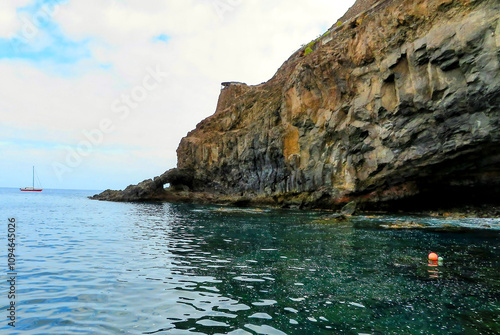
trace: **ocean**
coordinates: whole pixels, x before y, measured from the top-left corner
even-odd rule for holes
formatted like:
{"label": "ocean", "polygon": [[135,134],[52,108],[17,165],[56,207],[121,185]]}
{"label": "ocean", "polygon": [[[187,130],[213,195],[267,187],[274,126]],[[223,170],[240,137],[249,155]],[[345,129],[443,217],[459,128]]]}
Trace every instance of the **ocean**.
{"label": "ocean", "polygon": [[[327,221],[328,212],[160,203],[122,203],[102,202],[86,199],[98,191],[49,190],[36,193],[0,188],[2,282],[0,296],[0,334],[285,334],[500,334],[500,219],[462,219],[385,216],[357,216],[343,222]],[[397,221],[412,221],[426,226],[418,229],[389,229]],[[429,263],[427,256],[432,250],[444,259],[438,263]]]}

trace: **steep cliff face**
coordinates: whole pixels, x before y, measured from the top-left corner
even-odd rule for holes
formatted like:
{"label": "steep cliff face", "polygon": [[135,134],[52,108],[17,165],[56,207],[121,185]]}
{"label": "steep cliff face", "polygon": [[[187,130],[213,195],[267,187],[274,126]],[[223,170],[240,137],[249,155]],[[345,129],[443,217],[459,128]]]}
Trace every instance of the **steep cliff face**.
{"label": "steep cliff face", "polygon": [[178,167],[157,178],[151,189],[135,200],[146,199],[153,194],[161,197],[163,184],[169,182],[175,190],[210,193],[217,198],[226,197],[256,199],[278,204],[317,207],[336,207],[354,200],[366,207],[381,207],[399,199],[398,206],[420,204],[424,201],[480,201],[500,195],[500,2],[496,0],[389,0],[385,1],[358,1],[341,26],[334,25],[325,35],[299,50],[287,60],[270,81],[254,87],[239,83],[225,83],[214,115],[203,121],[181,141],[178,150]]}

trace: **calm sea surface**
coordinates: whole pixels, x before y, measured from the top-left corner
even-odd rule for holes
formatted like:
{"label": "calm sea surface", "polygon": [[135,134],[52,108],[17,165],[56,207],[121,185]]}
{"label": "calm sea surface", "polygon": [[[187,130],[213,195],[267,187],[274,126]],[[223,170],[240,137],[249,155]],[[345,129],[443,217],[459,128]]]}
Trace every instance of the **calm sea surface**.
{"label": "calm sea surface", "polygon": [[[2,280],[0,296],[0,334],[367,334],[500,334],[500,220],[441,220],[433,218],[357,217],[348,222],[324,223],[325,212],[244,209],[178,204],[145,204],[98,202],[85,198],[97,192],[45,190],[41,193],[28,193],[13,189],[0,189],[0,218],[3,222],[0,235]],[[15,218],[15,298],[9,299],[8,218]],[[384,228],[398,220],[412,220],[436,229],[410,230],[395,230]],[[441,266],[429,266],[426,255],[433,250],[445,258]],[[8,326],[11,302],[15,303],[15,328]],[[450,232],[449,227],[463,229]]]}

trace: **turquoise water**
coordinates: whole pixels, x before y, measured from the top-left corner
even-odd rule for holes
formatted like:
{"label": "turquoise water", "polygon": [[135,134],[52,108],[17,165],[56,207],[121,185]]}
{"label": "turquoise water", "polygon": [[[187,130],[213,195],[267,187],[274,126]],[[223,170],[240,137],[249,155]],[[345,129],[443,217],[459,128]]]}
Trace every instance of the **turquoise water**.
{"label": "turquoise water", "polygon": [[[0,295],[0,333],[11,334],[440,334],[500,334],[500,221],[483,219],[467,220],[442,220],[434,218],[356,217],[348,222],[328,224],[321,220],[325,213],[309,211],[243,209],[193,205],[116,203],[92,201],[85,197],[96,192],[46,190],[38,194],[25,194],[13,189],[0,189],[0,219],[4,222],[0,236],[3,277]],[[8,327],[7,219],[16,218],[16,328]],[[412,230],[393,230],[384,228],[397,220],[411,220],[428,225],[428,229]],[[429,266],[426,255],[433,250],[445,258],[442,266]]]}

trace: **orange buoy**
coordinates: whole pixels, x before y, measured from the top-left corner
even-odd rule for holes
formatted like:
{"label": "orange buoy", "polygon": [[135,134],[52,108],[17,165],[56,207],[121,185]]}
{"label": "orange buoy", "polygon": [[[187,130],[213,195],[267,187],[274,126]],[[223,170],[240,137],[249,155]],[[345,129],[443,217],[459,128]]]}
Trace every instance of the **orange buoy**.
{"label": "orange buoy", "polygon": [[437,261],[438,259],[438,255],[436,253],[432,252],[430,254],[429,252],[428,259],[432,261]]}

